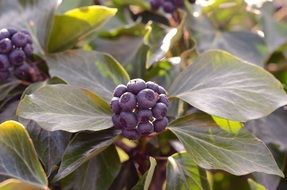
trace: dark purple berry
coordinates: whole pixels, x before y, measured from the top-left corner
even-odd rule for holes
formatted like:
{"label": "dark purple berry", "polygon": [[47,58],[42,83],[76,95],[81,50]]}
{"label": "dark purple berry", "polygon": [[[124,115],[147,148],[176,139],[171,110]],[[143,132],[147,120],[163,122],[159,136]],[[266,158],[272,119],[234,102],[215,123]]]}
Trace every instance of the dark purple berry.
{"label": "dark purple berry", "polygon": [[27,43],[33,44],[32,43],[32,38],[30,33],[26,30],[21,30],[22,33],[26,34],[27,39]]}
{"label": "dark purple berry", "polygon": [[156,103],[158,99],[158,94],[156,94],[153,90],[149,89],[144,89],[140,91],[137,95],[137,99],[139,107],[145,109],[152,108]]}
{"label": "dark purple berry", "polygon": [[9,70],[7,69],[11,66],[10,65],[8,58],[5,54],[0,54],[0,71],[4,71]]}
{"label": "dark purple berry", "polygon": [[9,28],[7,29],[9,32],[10,36],[8,37],[10,37],[16,33],[17,31],[17,30],[13,28]]}
{"label": "dark purple berry", "polygon": [[137,113],[137,118],[139,123],[145,123],[149,121],[153,118],[152,111],[148,109],[142,109],[144,110],[139,110]]}
{"label": "dark purple berry", "polygon": [[30,76],[30,72],[32,68],[31,67],[29,64],[25,63],[20,66],[15,68],[14,73],[14,75],[18,78],[22,80],[29,80]]}
{"label": "dark purple berry", "polygon": [[117,97],[113,97],[110,104],[111,106],[112,112],[118,114],[121,112],[121,108],[119,102],[119,98]]}
{"label": "dark purple berry", "polygon": [[0,41],[0,53],[7,53],[11,51],[12,47],[12,43],[10,39],[9,38],[5,38],[1,40]]}
{"label": "dark purple berry", "polygon": [[161,119],[166,116],[167,112],[167,106],[163,103],[157,103],[152,109],[153,116],[157,119]]}
{"label": "dark purple berry", "polygon": [[27,56],[31,56],[33,53],[33,46],[30,44],[26,44],[23,50],[24,50],[24,51]]}
{"label": "dark purple berry", "polygon": [[14,49],[14,51],[13,49],[9,55],[9,59],[12,65],[17,66],[19,66],[23,64],[26,58],[26,56],[23,50],[19,49]]}
{"label": "dark purple berry", "polygon": [[5,28],[4,28],[0,30],[0,40],[5,38],[9,38],[10,36],[10,35],[9,31]]}
{"label": "dark purple berry", "polygon": [[5,70],[7,71],[0,71],[0,81],[4,81],[8,79],[10,77],[10,73],[9,70]]}
{"label": "dark purple berry", "polygon": [[174,12],[176,8],[175,7],[175,6],[172,2],[168,1],[167,1],[163,3],[163,9],[166,13],[170,13]]}
{"label": "dark purple berry", "polygon": [[136,94],[142,90],[146,88],[146,84],[144,80],[140,79],[132,79],[134,80],[130,80],[127,85],[127,91],[132,92],[134,94]]}
{"label": "dark purple berry", "polygon": [[137,124],[137,120],[135,114],[131,112],[121,112],[120,115],[120,120],[121,126],[122,126],[127,129],[133,129],[135,128]]}
{"label": "dark purple berry", "polygon": [[154,10],[158,10],[161,4],[160,0],[150,0],[150,4],[152,9]]}
{"label": "dark purple berry", "polygon": [[113,122],[115,128],[120,129],[124,128],[123,127],[121,124],[120,119],[120,115],[118,114],[113,114],[112,118],[112,122]]}
{"label": "dark purple berry", "polygon": [[193,4],[197,1],[195,0],[189,0],[190,3]]}
{"label": "dark purple berry", "polygon": [[28,40],[27,34],[26,34],[22,32],[18,32],[14,34],[11,38],[12,43],[16,46],[19,47],[23,47],[27,44]]}
{"label": "dark purple berry", "polygon": [[168,120],[167,117],[163,117],[165,118],[155,120],[153,123],[154,127],[154,131],[156,132],[160,132],[164,130],[168,124]]}
{"label": "dark purple berry", "polygon": [[125,85],[121,84],[119,85],[115,88],[113,96],[114,95],[116,97],[120,97],[121,95],[127,91],[127,87]]}
{"label": "dark purple berry", "polygon": [[131,140],[135,140],[139,139],[140,135],[138,133],[136,129],[131,130],[123,129],[122,131],[122,135],[127,138]]}
{"label": "dark purple berry", "polygon": [[120,107],[125,111],[133,111],[131,110],[135,109],[137,103],[136,100],[136,96],[130,92],[124,92],[126,93],[122,94],[119,100]]}
{"label": "dark purple berry", "polygon": [[159,94],[167,94],[166,90],[161,86],[159,86],[159,92],[158,90]]}
{"label": "dark purple berry", "polygon": [[155,92],[159,92],[159,85],[151,81],[147,81],[149,82],[146,82],[147,88],[151,89]]}
{"label": "dark purple berry", "polygon": [[160,94],[159,97],[158,103],[159,102],[163,103],[167,106],[169,106],[169,104],[168,97],[164,94]]}
{"label": "dark purple berry", "polygon": [[139,134],[144,135],[148,135],[152,133],[153,131],[154,133],[154,128],[152,124],[149,122],[145,123],[140,123],[138,126],[137,130]]}

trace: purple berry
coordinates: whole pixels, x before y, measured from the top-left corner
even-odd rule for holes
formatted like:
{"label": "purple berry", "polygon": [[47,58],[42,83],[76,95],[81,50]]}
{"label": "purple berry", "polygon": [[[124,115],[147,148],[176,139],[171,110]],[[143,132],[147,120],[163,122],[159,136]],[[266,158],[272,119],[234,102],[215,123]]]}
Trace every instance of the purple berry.
{"label": "purple berry", "polygon": [[189,0],[190,3],[193,4],[197,1],[195,0]]}
{"label": "purple berry", "polygon": [[121,108],[125,111],[131,111],[135,109],[136,107],[137,102],[136,101],[136,96],[130,92],[124,92],[126,93],[122,94],[119,100],[119,104]]}
{"label": "purple berry", "polygon": [[167,117],[163,117],[165,118],[155,120],[153,123],[155,132],[160,132],[164,130],[168,124],[168,121]]}
{"label": "purple berry", "polygon": [[145,123],[149,121],[153,118],[152,111],[148,109],[142,109],[144,110],[139,110],[137,113],[137,118],[139,123]]}
{"label": "purple berry", "polygon": [[168,1],[167,1],[163,3],[163,9],[166,13],[170,13],[174,12],[176,8],[175,7],[175,6],[172,2]]}
{"label": "purple berry", "polygon": [[149,82],[146,82],[147,88],[151,89],[155,92],[159,92],[159,85],[151,81],[147,81]]}
{"label": "purple berry", "polygon": [[110,104],[111,106],[112,112],[118,114],[121,112],[121,108],[119,102],[119,98],[117,97],[113,97]]}
{"label": "purple berry", "polygon": [[164,94],[160,94],[159,97],[158,103],[159,102],[163,103],[167,106],[169,106],[169,104],[168,97]]}
{"label": "purple berry", "polygon": [[173,2],[176,6],[177,7],[183,7],[184,5],[184,1],[182,0],[173,0]]}
{"label": "purple berry", "polygon": [[26,34],[27,39],[27,43],[28,43],[32,44],[32,38],[30,33],[26,30],[20,30],[22,31],[19,31],[25,34]]}
{"label": "purple berry", "polygon": [[5,38],[1,40],[0,41],[0,53],[7,53],[11,51],[12,47],[12,43],[10,39],[9,38]]}
{"label": "purple berry", "polygon": [[11,66],[10,65],[8,58],[5,54],[0,54],[0,71],[4,71],[9,70],[7,69]]}
{"label": "purple berry", "polygon": [[14,73],[14,75],[18,78],[22,80],[29,80],[30,76],[30,70],[32,69],[31,66],[26,63],[25,63],[20,66],[15,68]]}
{"label": "purple berry", "polygon": [[11,38],[12,43],[16,46],[19,47],[23,47],[28,43],[28,39],[27,34],[26,34],[22,32],[18,32],[14,34]]}
{"label": "purple berry", "polygon": [[0,81],[4,81],[8,79],[10,77],[10,73],[9,70],[5,70],[7,71],[0,71]]}
{"label": "purple berry", "polygon": [[8,37],[10,37],[16,33],[17,31],[17,30],[13,28],[9,28],[7,29],[9,32],[10,36]]}
{"label": "purple berry", "polygon": [[120,119],[120,115],[118,114],[113,114],[112,118],[112,122],[113,122],[115,128],[120,129],[124,128],[123,127],[121,124]]}
{"label": "purple berry", "polygon": [[149,122],[145,123],[140,123],[138,126],[137,130],[139,134],[144,135],[148,135],[152,133],[153,131],[154,133],[154,128],[152,124]]}
{"label": "purple berry", "polygon": [[121,95],[127,91],[127,87],[125,85],[121,84],[119,85],[115,88],[113,96],[114,95],[116,97],[120,97]]}
{"label": "purple berry", "polygon": [[166,116],[167,112],[167,106],[163,103],[158,103],[152,108],[153,116],[157,119],[161,119]]}
{"label": "purple berry", "polygon": [[23,50],[19,49],[14,49],[9,55],[9,59],[12,65],[17,66],[19,66],[23,64],[26,58],[26,56]]}
{"label": "purple berry", "polygon": [[137,120],[135,114],[131,112],[121,112],[120,115],[120,120],[121,126],[122,126],[127,129],[133,129],[135,128],[137,124]]}
{"label": "purple berry", "polygon": [[5,28],[4,28],[0,30],[0,40],[5,38],[9,38],[10,36],[10,35],[9,31]]}
{"label": "purple berry", "polygon": [[145,109],[152,108],[156,103],[158,99],[158,94],[156,94],[153,90],[149,89],[144,89],[140,91],[137,95],[137,99],[139,107]]}
{"label": "purple berry", "polygon": [[158,10],[161,4],[162,3],[158,0],[150,0],[150,4],[152,9],[154,10]]}
{"label": "purple berry", "polygon": [[159,86],[159,92],[158,90],[159,94],[167,94],[166,90],[161,86]]}
{"label": "purple berry", "polygon": [[122,135],[127,138],[131,140],[135,140],[139,139],[140,136],[139,135],[136,129],[131,130],[123,129],[122,131]]}
{"label": "purple berry", "polygon": [[33,53],[33,46],[30,44],[26,44],[23,50],[24,50],[24,51],[26,55],[27,56],[31,56]]}
{"label": "purple berry", "polygon": [[130,80],[127,85],[127,91],[129,92],[133,92],[131,93],[136,94],[142,90],[146,88],[146,84],[144,80],[140,79],[132,79],[134,80]]}

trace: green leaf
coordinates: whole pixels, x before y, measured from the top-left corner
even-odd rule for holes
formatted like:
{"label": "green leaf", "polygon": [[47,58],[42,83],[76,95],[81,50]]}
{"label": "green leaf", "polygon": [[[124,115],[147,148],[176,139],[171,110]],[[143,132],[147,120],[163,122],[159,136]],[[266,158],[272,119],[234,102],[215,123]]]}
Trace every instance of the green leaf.
{"label": "green leaf", "polygon": [[70,132],[74,132],[86,130],[98,131],[112,127],[111,115],[109,105],[102,99],[88,90],[78,88],[67,85],[59,84],[57,85],[48,85],[38,90],[34,93],[30,95],[27,95],[21,100],[17,109],[17,115],[18,115],[26,119],[30,119],[35,121],[43,128],[49,131],[62,130]]}
{"label": "green leaf", "polygon": [[140,7],[144,9],[149,9],[150,7],[149,3],[145,1],[139,0],[113,0],[114,4],[115,4],[119,6],[126,6],[135,5]]}
{"label": "green leaf", "polygon": [[169,90],[171,96],[180,98],[195,107],[212,115],[242,122],[253,119],[259,118],[268,115],[276,109],[286,104],[287,104],[287,96],[280,82],[262,68],[243,61],[225,52],[215,50],[201,54],[198,59],[186,68],[174,81]]}
{"label": "green leaf", "polygon": [[76,86],[94,91],[98,95],[105,99],[108,103],[113,96],[113,92],[116,86],[121,83],[126,84],[129,80],[129,76],[120,64],[110,56],[108,54],[91,51],[90,52],[79,50],[73,50],[71,51],[67,51],[63,53],[60,53],[47,57],[47,61],[49,66],[50,75],[59,77],[67,82],[71,85]]}
{"label": "green leaf", "polygon": [[53,26],[49,37],[48,46],[48,52],[55,52],[67,49],[74,46],[78,42],[95,29],[100,26],[100,25],[111,17],[115,15],[117,9],[102,6],[98,6],[94,5],[95,6],[90,6],[73,9],[68,11],[63,14],[57,15],[55,17]]}
{"label": "green leaf", "polygon": [[88,6],[92,5],[95,2],[92,0],[63,0],[61,4],[59,6],[57,10],[57,12],[62,13],[63,13],[71,9],[79,7]]}
{"label": "green leaf", "polygon": [[214,116],[212,116],[213,119],[220,128],[230,133],[232,133],[236,134],[240,131],[243,126],[243,124],[237,121],[228,120],[226,119]]}
{"label": "green leaf", "polygon": [[47,188],[48,183],[46,178],[45,173],[37,157],[37,155],[33,145],[30,140],[29,136],[24,127],[20,123],[13,121],[8,121],[0,124],[0,147],[1,145],[0,156],[1,159],[0,164],[0,171],[1,175],[10,176],[8,177],[16,178],[22,181],[40,188]]}
{"label": "green leaf", "polygon": [[256,182],[250,178],[248,180],[249,185],[251,189],[252,190],[267,190],[264,186]]}
{"label": "green leaf", "polygon": [[116,150],[114,146],[111,146],[100,154],[90,160],[84,164],[70,175],[63,179],[62,183],[64,187],[63,190],[72,190],[70,189],[79,190],[108,190],[111,185],[113,181],[118,174],[119,173],[121,164]]}
{"label": "green leaf", "polygon": [[167,171],[167,189],[170,190],[183,190],[187,189],[200,190],[206,190],[210,189],[208,183],[206,173],[203,169],[199,168],[194,162],[192,157],[189,154],[185,153],[176,153],[168,158]]}
{"label": "green leaf", "polygon": [[49,189],[42,187],[44,188],[34,186],[34,185],[29,184],[19,180],[15,179],[9,179],[7,180],[6,180],[0,183],[0,190],[49,190]]}
{"label": "green leaf", "polygon": [[105,131],[95,132],[86,132],[78,133],[71,141],[67,147],[64,153],[62,161],[57,175],[56,175],[54,180],[58,180],[63,178],[70,174],[71,173],[79,167],[85,162],[94,157],[103,151],[114,142],[118,133],[113,129],[103,130]]}
{"label": "green leaf", "polygon": [[282,176],[284,175],[277,165],[271,153],[263,142],[257,139],[245,130],[243,128],[239,133],[235,134],[228,133],[218,128],[209,115],[201,114],[193,114],[178,119],[171,123],[169,128],[178,138],[183,144],[187,152],[191,155],[194,162],[204,169],[221,169],[235,175],[243,175],[254,172],[260,172]]}

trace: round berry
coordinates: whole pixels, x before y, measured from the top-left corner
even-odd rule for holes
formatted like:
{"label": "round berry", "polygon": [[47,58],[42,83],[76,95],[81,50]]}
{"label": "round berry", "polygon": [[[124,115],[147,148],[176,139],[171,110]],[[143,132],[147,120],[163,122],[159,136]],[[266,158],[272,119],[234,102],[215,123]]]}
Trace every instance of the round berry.
{"label": "round berry", "polygon": [[28,40],[27,34],[26,34],[22,32],[18,32],[16,33],[12,36],[11,40],[14,45],[18,47],[23,47],[27,44]]}
{"label": "round berry", "polygon": [[9,31],[10,36],[8,37],[10,37],[16,33],[18,31],[14,28],[10,28],[6,29]]}
{"label": "round berry", "polygon": [[153,131],[154,133],[154,128],[152,124],[149,122],[145,122],[147,123],[140,123],[138,126],[137,130],[139,134],[144,135],[148,135],[152,133]]}
{"label": "round berry", "polygon": [[152,109],[153,116],[157,119],[161,119],[166,116],[167,112],[167,106],[163,103],[157,103]]}
{"label": "round berry", "polygon": [[32,43],[32,38],[30,33],[26,30],[21,30],[22,33],[26,34],[27,39],[27,43],[33,44]]}
{"label": "round berry", "polygon": [[111,106],[112,112],[118,114],[121,112],[121,108],[119,102],[119,98],[117,97],[113,97],[110,104]]}
{"label": "round berry", "polygon": [[147,88],[151,89],[155,92],[159,92],[159,88],[158,84],[155,83],[151,81],[147,81],[149,82],[146,82]]}
{"label": "round berry", "polygon": [[153,118],[152,111],[148,109],[142,109],[144,110],[139,110],[137,113],[137,119],[139,123],[145,123],[149,121]]}
{"label": "round berry", "polygon": [[8,58],[5,54],[0,54],[0,71],[4,71],[9,70],[7,69],[11,66],[10,65]]}
{"label": "round berry", "polygon": [[17,66],[19,66],[23,64],[26,58],[26,56],[23,50],[19,49],[14,49],[9,55],[9,59],[12,65]]}
{"label": "round berry", "polygon": [[167,106],[169,106],[169,104],[168,97],[164,94],[160,94],[159,97],[158,103],[159,102],[163,103]]}
{"label": "round berry", "polygon": [[158,0],[150,0],[150,4],[152,9],[154,10],[158,10],[161,4],[162,3]]}
{"label": "round berry", "polygon": [[113,114],[112,118],[112,122],[113,122],[115,128],[120,129],[124,128],[123,127],[120,121],[120,115],[118,114]]}
{"label": "round berry", "polygon": [[123,129],[122,131],[122,135],[127,138],[131,140],[135,140],[139,139],[140,136],[139,135],[136,129],[131,130]]}
{"label": "round berry", "polygon": [[5,28],[4,28],[0,30],[0,39],[9,38],[10,36],[10,35],[9,31]]}
{"label": "round berry", "polygon": [[10,73],[9,70],[5,70],[7,71],[0,71],[0,81],[4,81],[8,79],[10,77]]}
{"label": "round berry", "polygon": [[137,99],[139,107],[145,109],[152,108],[156,103],[158,99],[158,94],[156,94],[153,90],[149,89],[143,89],[145,90],[141,90],[137,95]]}
{"label": "round berry", "polygon": [[154,127],[154,131],[156,132],[160,132],[164,130],[168,124],[168,120],[167,117],[163,117],[165,118],[155,120],[153,123]]}
{"label": "round berry", "polygon": [[30,65],[26,63],[25,63],[20,66],[15,68],[14,73],[14,75],[18,78],[22,80],[29,80],[30,76],[30,70],[32,69]]}
{"label": "round berry", "polygon": [[140,79],[132,79],[134,80],[130,80],[127,85],[127,91],[129,92],[133,92],[131,93],[136,94],[142,90],[146,88],[146,84],[144,80]]}
{"label": "round berry", "polygon": [[127,129],[133,129],[135,128],[137,124],[137,120],[135,114],[131,112],[121,112],[120,115],[120,120],[121,126],[122,126]]}
{"label": "round berry", "polygon": [[7,53],[11,51],[12,47],[12,43],[10,39],[9,38],[5,38],[1,40],[0,41],[0,53]]}
{"label": "round berry", "polygon": [[113,96],[114,95],[116,97],[120,97],[121,95],[127,91],[127,87],[125,85],[121,84],[119,85],[115,88]]}
{"label": "round berry", "polygon": [[175,7],[175,6],[172,2],[168,1],[167,1],[163,3],[163,9],[166,13],[170,13],[174,12],[176,8]]}
{"label": "round berry", "polygon": [[136,96],[130,92],[124,92],[126,93],[122,94],[119,100],[119,104],[121,108],[125,111],[131,111],[135,108],[137,103],[136,100]]}
{"label": "round berry", "polygon": [[23,50],[27,56],[31,56],[33,53],[33,46],[30,44],[26,44]]}
{"label": "round berry", "polygon": [[158,90],[159,94],[167,94],[166,90],[161,86],[159,86],[159,92]]}

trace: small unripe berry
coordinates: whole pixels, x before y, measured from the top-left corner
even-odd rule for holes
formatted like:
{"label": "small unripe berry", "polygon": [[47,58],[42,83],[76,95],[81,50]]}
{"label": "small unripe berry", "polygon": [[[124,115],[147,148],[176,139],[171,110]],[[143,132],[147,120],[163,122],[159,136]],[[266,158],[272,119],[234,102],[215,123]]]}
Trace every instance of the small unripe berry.
{"label": "small unripe berry", "polygon": [[144,109],[142,110],[140,109],[137,113],[137,119],[139,123],[145,123],[149,121],[153,118],[152,111],[148,109]]}
{"label": "small unripe berry", "polygon": [[113,122],[115,128],[120,129],[124,128],[123,127],[120,121],[120,115],[118,114],[113,114],[112,118],[112,122]]}
{"label": "small unripe berry", "polygon": [[131,92],[136,95],[137,93],[146,88],[146,84],[144,80],[140,79],[132,79],[134,80],[130,80],[127,85],[127,91]]}
{"label": "small unripe berry", "polygon": [[9,55],[9,59],[12,65],[17,66],[19,66],[23,64],[26,58],[26,56],[23,50],[19,49],[14,49],[14,51],[13,49]]}
{"label": "small unripe berry", "polygon": [[171,2],[167,1],[163,3],[163,10],[167,13],[171,13],[175,11],[175,5]]}
{"label": "small unripe berry", "polygon": [[160,94],[159,97],[158,103],[159,102],[163,103],[167,106],[169,106],[169,104],[168,97],[164,94]]}
{"label": "small unripe berry", "polygon": [[158,93],[159,92],[159,88],[158,84],[155,83],[151,81],[147,81],[149,82],[146,82],[147,88],[154,90],[153,91]]}
{"label": "small unripe berry", "polygon": [[5,28],[4,28],[0,30],[0,40],[5,38],[9,38],[10,36],[10,35],[9,31]]}
{"label": "small unripe berry", "polygon": [[122,110],[127,111],[133,111],[131,110],[135,109],[137,101],[136,103],[136,96],[130,92],[124,92],[126,93],[122,94],[119,100],[119,104],[122,109]]}
{"label": "small unripe berry", "polygon": [[138,133],[136,129],[131,130],[123,129],[122,131],[122,135],[127,138],[132,140],[136,140],[139,139],[140,135]]}
{"label": "small unripe berry", "polygon": [[0,81],[4,81],[8,79],[10,77],[10,73],[9,70],[5,70],[7,71],[0,71]]}
{"label": "small unripe berry", "polygon": [[157,103],[152,109],[153,116],[157,119],[161,119],[166,116],[167,112],[167,106],[163,103]]}
{"label": "small unripe berry", "polygon": [[12,43],[10,39],[9,38],[5,38],[1,40],[0,41],[0,53],[7,53],[11,51],[12,47]]}
{"label": "small unripe berry", "polygon": [[154,133],[154,128],[152,124],[149,122],[145,122],[147,123],[140,123],[138,126],[137,130],[139,134],[144,135],[148,135],[152,133],[153,131]]}
{"label": "small unripe berry", "polygon": [[120,97],[121,95],[127,91],[127,87],[125,85],[121,84],[119,85],[115,88],[113,96],[114,95],[116,97]]}
{"label": "small unripe berry", "polygon": [[5,54],[0,54],[0,71],[4,71],[9,70],[7,69],[11,66],[10,65],[8,58]]}
{"label": "small unripe berry", "polygon": [[24,47],[27,43],[28,41],[27,34],[26,34],[22,32],[18,32],[16,33],[12,36],[11,40],[14,45],[18,47]]}
{"label": "small unripe berry", "polygon": [[121,126],[122,126],[127,129],[133,129],[135,128],[137,124],[137,120],[135,114],[131,112],[121,112],[120,115],[120,120]]}
{"label": "small unripe berry", "polygon": [[153,90],[149,89],[144,89],[140,91],[137,95],[137,99],[139,108],[147,109],[153,107],[156,103],[158,99],[158,94],[156,94]]}
{"label": "small unripe berry", "polygon": [[165,118],[155,120],[153,123],[154,127],[154,131],[156,132],[160,132],[164,130],[168,124],[168,120],[167,117],[163,117]]}
{"label": "small unripe berry", "polygon": [[113,97],[110,104],[111,106],[112,112],[118,114],[121,112],[121,108],[119,102],[119,98],[117,97]]}

